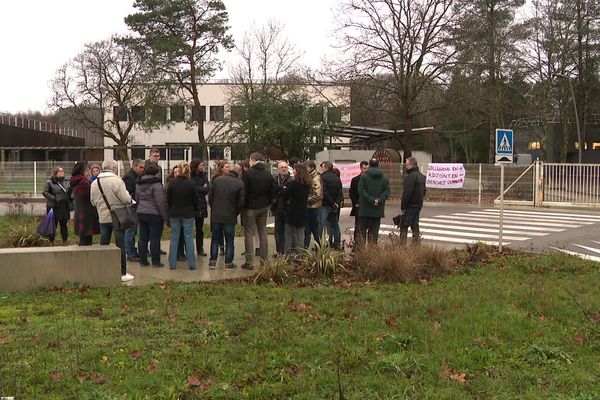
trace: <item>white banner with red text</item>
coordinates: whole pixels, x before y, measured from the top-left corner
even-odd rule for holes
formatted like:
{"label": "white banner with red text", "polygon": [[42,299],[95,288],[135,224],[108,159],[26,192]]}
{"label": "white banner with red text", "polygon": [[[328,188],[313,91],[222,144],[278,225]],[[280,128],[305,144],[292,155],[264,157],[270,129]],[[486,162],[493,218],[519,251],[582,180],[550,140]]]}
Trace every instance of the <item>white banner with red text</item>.
{"label": "white banner with red text", "polygon": [[340,172],[340,178],[342,182],[342,187],[347,189],[350,188],[351,181],[354,176],[360,175],[361,171],[360,166],[360,162],[356,163],[346,164],[333,164],[334,168],[337,168]]}
{"label": "white banner with red text", "polygon": [[427,168],[426,187],[431,188],[449,189],[458,188],[463,188],[466,175],[466,171],[463,164],[455,163],[430,163]]}

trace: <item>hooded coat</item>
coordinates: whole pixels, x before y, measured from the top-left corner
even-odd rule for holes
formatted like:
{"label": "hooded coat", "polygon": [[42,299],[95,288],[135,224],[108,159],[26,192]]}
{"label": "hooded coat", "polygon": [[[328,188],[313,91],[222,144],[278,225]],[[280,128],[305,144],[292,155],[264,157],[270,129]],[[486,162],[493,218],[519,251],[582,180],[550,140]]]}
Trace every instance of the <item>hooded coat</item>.
{"label": "hooded coat", "polygon": [[[360,178],[358,190],[359,194],[359,217],[378,218],[384,218],[385,202],[389,197],[390,194],[389,181],[380,168],[372,167]],[[379,205],[375,205],[374,200],[379,197]]]}
{"label": "hooded coat", "polygon": [[88,178],[83,175],[80,174],[71,176],[70,183],[72,192],[72,196],[74,200],[74,230],[76,235],[91,236],[99,233],[99,220],[97,211],[90,201],[90,194],[91,184]]}
{"label": "hooded coat", "polygon": [[146,175],[141,177],[136,186],[136,190],[135,194],[138,205],[137,210],[137,214],[145,214],[160,215],[164,221],[168,221],[166,198],[161,180],[158,176]]}

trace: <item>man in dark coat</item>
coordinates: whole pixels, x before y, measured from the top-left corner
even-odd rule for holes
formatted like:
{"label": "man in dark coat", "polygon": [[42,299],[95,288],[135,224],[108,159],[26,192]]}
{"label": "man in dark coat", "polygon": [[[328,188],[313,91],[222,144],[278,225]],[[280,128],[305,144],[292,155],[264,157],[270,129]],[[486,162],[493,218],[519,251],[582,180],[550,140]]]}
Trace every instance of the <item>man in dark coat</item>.
{"label": "man in dark coat", "polygon": [[[126,230],[125,235],[125,245],[127,261],[137,262],[139,259],[138,249],[136,247],[136,234],[138,230],[137,206],[134,204],[131,208],[133,212],[135,223],[132,227]],[[125,183],[126,188],[132,198],[135,198],[136,186],[144,170],[145,164],[143,160],[135,159],[132,163],[131,168],[122,178]]]}
{"label": "man in dark coat", "polygon": [[341,244],[341,234],[339,226],[338,211],[341,206],[341,200],[343,199],[342,184],[339,176],[334,172],[333,165],[330,161],[323,161],[321,165],[322,172],[321,176],[323,187],[323,194],[322,221],[327,226],[330,239],[330,243],[333,248],[339,249]]}
{"label": "man in dark coat", "polygon": [[405,168],[407,175],[404,179],[403,190],[401,205],[402,220],[403,222],[400,226],[400,237],[402,244],[406,243],[408,231],[409,225],[413,235],[413,244],[420,244],[419,216],[423,205],[424,198],[426,191],[426,178],[418,169],[417,159],[410,157],[406,159]]}
{"label": "man in dark coat", "polygon": [[367,172],[363,174],[359,182],[359,225],[360,229],[358,245],[363,245],[368,237],[370,243],[377,243],[380,223],[380,219],[384,217],[385,203],[390,194],[389,181],[382,171],[379,167],[379,161],[372,158],[369,162],[369,168]]}
{"label": "man in dark coat", "polygon": [[199,199],[199,207],[195,217],[195,224],[196,234],[195,238],[196,244],[196,251],[198,256],[206,256],[203,245],[204,241],[204,235],[203,231],[204,225],[204,219],[208,217],[206,196],[210,191],[210,184],[207,172],[205,170],[205,166],[202,160],[195,158],[190,162],[191,178],[197,190]]}
{"label": "man in dark coat", "polygon": [[286,187],[292,179],[292,177],[288,169],[288,165],[285,161],[281,161],[278,165],[278,174],[274,177],[276,189],[275,190],[275,197],[271,206],[271,211],[274,217],[274,232],[277,254],[283,255],[285,251],[285,232],[286,208],[285,200],[283,194]]}
{"label": "man in dark coat", "polygon": [[218,255],[220,242],[219,238],[224,236],[225,240],[225,269],[232,269],[237,266],[233,263],[234,252],[235,226],[237,222],[237,216],[241,211],[244,205],[244,186],[242,182],[238,177],[239,171],[231,170],[226,174],[215,178],[210,189],[209,198],[209,202],[211,209],[211,223],[212,237],[211,242],[209,268],[215,268]]}
{"label": "man in dark coat", "polygon": [[275,195],[275,187],[273,178],[271,174],[267,169],[265,165],[265,157],[260,153],[252,153],[250,156],[250,168],[244,175],[245,205],[244,212],[245,252],[246,261],[241,267],[244,269],[253,269],[254,251],[254,235],[257,231],[260,241],[260,256],[262,260],[266,260],[268,256],[268,248],[266,228],[266,223],[268,215],[268,209]]}
{"label": "man in dark coat", "polygon": [[350,187],[349,191],[349,195],[352,205],[350,216],[355,216],[354,237],[354,242],[356,243],[358,235],[359,227],[359,195],[358,190],[359,182],[362,176],[368,169],[369,162],[365,161],[360,161],[360,167],[361,173],[352,178]]}

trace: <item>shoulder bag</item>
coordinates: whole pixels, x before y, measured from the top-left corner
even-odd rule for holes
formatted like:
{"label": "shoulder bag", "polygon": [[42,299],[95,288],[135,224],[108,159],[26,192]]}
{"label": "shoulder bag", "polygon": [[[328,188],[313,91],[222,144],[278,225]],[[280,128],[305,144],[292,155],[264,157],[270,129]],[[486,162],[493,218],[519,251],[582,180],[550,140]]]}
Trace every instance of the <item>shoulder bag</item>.
{"label": "shoulder bag", "polygon": [[102,196],[110,212],[114,229],[125,230],[135,225],[135,221],[131,205],[126,205],[122,207],[112,209],[105,195],[100,182],[101,178],[97,178],[98,186]]}

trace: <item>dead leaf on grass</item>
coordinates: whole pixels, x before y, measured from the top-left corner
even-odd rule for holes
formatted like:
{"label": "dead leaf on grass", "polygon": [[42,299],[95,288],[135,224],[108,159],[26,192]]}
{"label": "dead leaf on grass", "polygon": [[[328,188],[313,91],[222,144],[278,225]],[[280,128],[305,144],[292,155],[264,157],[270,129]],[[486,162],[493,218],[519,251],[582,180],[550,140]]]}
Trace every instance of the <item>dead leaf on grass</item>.
{"label": "dead leaf on grass", "polygon": [[123,303],[122,306],[123,310],[127,312],[129,309],[130,308],[128,304],[127,303]]}
{"label": "dead leaf on grass", "polygon": [[56,383],[56,382],[60,382],[63,379],[64,375],[62,372],[53,372],[50,376],[51,380]]}
{"label": "dead leaf on grass", "polygon": [[296,306],[294,306],[290,307],[290,310],[293,311],[305,311],[313,308],[309,305],[304,303],[301,303]]}
{"label": "dead leaf on grass", "polygon": [[200,377],[195,375],[189,375],[191,376],[187,376],[187,381],[190,386],[201,386],[201,384]]}
{"label": "dead leaf on grass", "polygon": [[139,350],[134,350],[129,353],[129,354],[133,359],[137,360],[141,358],[141,354]]}
{"label": "dead leaf on grass", "polygon": [[466,375],[465,373],[461,373],[452,369],[448,364],[444,362],[442,366],[442,377],[447,380],[450,380],[458,382],[462,384],[466,384],[467,382]]}
{"label": "dead leaf on grass", "polygon": [[434,321],[434,330],[437,331],[441,328],[441,324],[438,320]]}
{"label": "dead leaf on grass", "polygon": [[463,373],[455,373],[450,375],[449,379],[452,380],[456,381],[462,384],[466,384],[467,383],[466,379],[466,375]]}
{"label": "dead leaf on grass", "polygon": [[388,327],[392,327],[395,326],[396,322],[396,317],[392,315],[390,315],[385,319],[385,323]]}
{"label": "dead leaf on grass", "polygon": [[155,311],[154,309],[150,309],[150,311],[149,309],[147,313],[148,315],[149,316],[153,316],[155,315]]}
{"label": "dead leaf on grass", "polygon": [[159,363],[158,360],[154,359],[152,359],[151,363],[148,369],[149,372],[151,373],[155,373],[157,371],[158,363]]}
{"label": "dead leaf on grass", "polygon": [[108,377],[105,375],[94,376],[94,377],[92,379],[93,382],[98,385],[101,385],[107,382],[108,381]]}
{"label": "dead leaf on grass", "polygon": [[3,337],[1,338],[0,339],[0,344],[3,345],[7,345],[10,341],[8,337]]}
{"label": "dead leaf on grass", "polygon": [[157,284],[158,287],[163,290],[166,288],[166,284],[163,282],[161,282]]}

